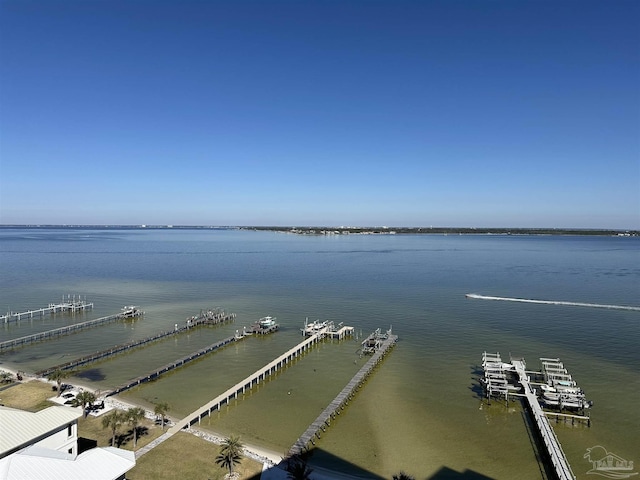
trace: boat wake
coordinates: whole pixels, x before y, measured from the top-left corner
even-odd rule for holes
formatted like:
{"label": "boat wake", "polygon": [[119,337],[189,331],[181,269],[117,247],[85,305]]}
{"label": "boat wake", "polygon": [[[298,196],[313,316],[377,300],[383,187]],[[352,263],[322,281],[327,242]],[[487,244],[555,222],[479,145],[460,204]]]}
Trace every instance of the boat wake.
{"label": "boat wake", "polygon": [[466,298],[485,300],[497,300],[515,302],[540,304],[557,305],[573,306],[610,309],[633,311],[640,311],[640,307],[634,306],[599,304],[576,302],[528,299],[481,295],[473,293],[465,294]]}

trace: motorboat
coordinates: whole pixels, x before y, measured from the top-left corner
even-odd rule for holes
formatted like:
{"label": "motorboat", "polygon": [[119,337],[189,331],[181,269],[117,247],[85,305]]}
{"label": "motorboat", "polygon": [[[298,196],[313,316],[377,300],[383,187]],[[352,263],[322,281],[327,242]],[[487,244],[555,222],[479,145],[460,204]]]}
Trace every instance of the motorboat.
{"label": "motorboat", "polygon": [[259,326],[263,329],[267,329],[272,327],[276,325],[275,321],[276,319],[275,317],[267,316],[260,318],[258,322]]}
{"label": "motorboat", "polygon": [[133,317],[135,317],[141,314],[139,307],[135,306],[126,306],[121,309],[122,312],[121,315],[128,318]]}
{"label": "motorboat", "polygon": [[308,318],[305,322],[304,326],[301,330],[304,335],[311,336],[318,333],[329,325],[329,321],[324,321],[316,320],[312,322],[308,322]]}
{"label": "motorboat", "polygon": [[581,389],[575,385],[554,383],[550,385],[548,384],[542,384],[540,389],[544,392],[551,393],[557,393],[572,394],[574,395],[583,393]]}
{"label": "motorboat", "polygon": [[592,402],[586,400],[584,394],[581,393],[577,394],[570,394],[546,391],[542,394],[542,400],[545,405],[552,407],[561,408],[585,409],[592,406]]}

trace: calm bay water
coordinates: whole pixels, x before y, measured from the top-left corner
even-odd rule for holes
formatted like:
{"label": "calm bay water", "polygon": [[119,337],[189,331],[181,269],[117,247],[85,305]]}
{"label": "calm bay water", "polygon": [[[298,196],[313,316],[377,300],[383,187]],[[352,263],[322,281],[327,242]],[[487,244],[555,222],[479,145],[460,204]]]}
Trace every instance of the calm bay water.
{"label": "calm bay water", "polygon": [[[558,423],[555,428],[577,477],[586,478],[591,465],[582,457],[588,448],[599,444],[625,459],[640,462],[640,312],[465,299],[465,293],[621,305],[639,305],[640,284],[640,238],[497,236],[306,236],[230,230],[81,230],[0,229],[0,311],[21,311],[55,302],[64,294],[79,294],[96,304],[94,310],[85,314],[52,316],[0,326],[0,341],[117,312],[123,305],[136,304],[146,311],[144,318],[132,323],[107,325],[0,355],[0,364],[32,371],[167,329],[204,309],[219,306],[238,315],[235,324],[201,329],[88,367],[76,380],[104,390],[225,337],[265,315],[276,316],[283,329],[268,338],[249,338],[123,396],[126,400],[147,405],[158,399],[170,402],[173,416],[185,415],[297,343],[304,319],[328,319],[354,326],[363,334],[392,325],[401,340],[345,412],[323,437],[311,462],[367,477],[387,477],[402,470],[421,478],[456,478],[456,473],[494,478],[544,479],[518,403],[487,406],[479,397],[475,374],[483,350],[524,356],[533,370],[539,368],[538,357],[560,357],[594,404],[591,427]],[[205,420],[202,426],[224,433],[239,433],[244,440],[283,453],[362,365],[356,340],[327,342],[224,411]]]}

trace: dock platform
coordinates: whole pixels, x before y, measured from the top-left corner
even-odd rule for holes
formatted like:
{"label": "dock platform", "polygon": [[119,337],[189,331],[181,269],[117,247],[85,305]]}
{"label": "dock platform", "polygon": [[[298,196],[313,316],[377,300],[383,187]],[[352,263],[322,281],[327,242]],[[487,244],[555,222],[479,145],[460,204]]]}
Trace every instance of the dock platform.
{"label": "dock platform", "polygon": [[266,316],[260,319],[248,327],[243,327],[243,334],[248,335],[254,334],[261,335],[266,335],[275,332],[279,329],[279,324],[276,323],[276,317]]}
{"label": "dock platform", "polygon": [[[503,362],[499,353],[490,353],[484,352],[482,358],[482,364],[484,371],[484,376],[481,381],[486,393],[487,398],[490,402],[491,397],[504,397],[508,403],[509,396],[515,396],[526,399],[526,406],[531,415],[535,427],[547,453],[552,467],[559,480],[575,480],[575,476],[572,471],[558,439],[549,422],[547,416],[555,416],[556,420],[571,418],[573,422],[584,419],[589,422],[588,417],[568,414],[549,412],[544,411],[537,396],[541,393],[534,389],[533,385],[539,386],[544,398],[545,388],[549,389],[552,383],[536,383],[531,381],[531,375],[540,375],[540,373],[526,370],[526,365],[524,359],[510,358],[510,362]],[[558,359],[541,358],[546,382],[551,380],[547,376],[561,375],[563,379],[567,371]],[[515,388],[518,388],[520,393],[516,393]]]}
{"label": "dock platform", "polygon": [[355,393],[361,386],[370,374],[374,368],[384,357],[389,350],[396,344],[398,337],[388,332],[387,336],[380,344],[369,360],[365,364],[334,399],[311,424],[298,440],[293,444],[288,453],[289,457],[296,456],[309,449],[309,444],[315,446],[315,438],[320,438],[320,431],[325,431],[330,425],[332,419],[336,418],[353,397]]}
{"label": "dock platform", "polygon": [[112,396],[149,381],[155,380],[163,374],[182,366],[205,355],[232,343],[243,339],[245,336],[237,334],[222,340],[165,365],[147,374],[138,377],[128,382],[117,387],[113,390],[105,394],[105,397]]}
{"label": "dock platform", "polygon": [[528,406],[536,425],[540,436],[545,446],[553,467],[559,480],[575,480],[576,478],[572,471],[565,454],[556,435],[549,423],[546,415],[539,403],[536,395],[529,383],[525,368],[524,362],[520,360],[511,360],[514,366],[520,382],[523,387]]}
{"label": "dock platform", "polygon": [[223,405],[228,404],[230,400],[237,399],[239,395],[243,395],[255,385],[257,385],[268,377],[274,374],[291,362],[298,358],[306,351],[325,337],[326,329],[322,329],[315,334],[307,338],[249,376],[239,382],[209,402],[175,423],[169,430],[159,437],[153,442],[153,446],[141,449],[136,452],[136,459],[143,455],[152,448],[161,443],[183,429],[187,428],[196,423],[200,424],[201,420],[213,412],[220,409]]}
{"label": "dock platform", "polygon": [[66,301],[63,295],[61,303],[51,303],[46,307],[30,310],[23,312],[8,312],[4,315],[0,315],[0,321],[6,324],[13,321],[17,322],[25,318],[31,319],[35,317],[42,317],[48,314],[54,314],[60,312],[70,312],[74,313],[80,311],[88,310],[93,308],[93,303],[86,302],[86,299],[83,301],[79,295],[77,300],[75,294],[72,298],[69,294]]}
{"label": "dock platform", "polygon": [[85,329],[104,324],[131,318],[136,318],[141,316],[145,313],[136,307],[125,307],[121,313],[66,326],[51,330],[0,342],[0,352],[14,348],[18,348],[35,342],[47,340],[61,336],[70,334]]}
{"label": "dock platform", "polygon": [[50,367],[46,369],[36,372],[36,375],[44,377],[57,370],[70,370],[74,368],[84,366],[89,364],[150,343],[173,336],[179,335],[196,327],[204,325],[215,325],[235,321],[236,315],[232,313],[228,314],[221,310],[209,310],[201,312],[198,316],[191,317],[186,320],[185,325],[170,331],[164,331],[146,338],[120,345],[117,345],[99,352],[81,357],[74,360]]}

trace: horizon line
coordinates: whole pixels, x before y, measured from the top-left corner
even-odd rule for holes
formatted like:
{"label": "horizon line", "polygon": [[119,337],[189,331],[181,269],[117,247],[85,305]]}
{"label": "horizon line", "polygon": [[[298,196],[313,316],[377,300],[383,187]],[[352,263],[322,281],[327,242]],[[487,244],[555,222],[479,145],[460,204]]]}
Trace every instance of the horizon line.
{"label": "horizon line", "polygon": [[202,229],[206,228],[215,229],[249,228],[264,229],[325,229],[342,230],[365,229],[394,230],[400,229],[411,230],[442,230],[447,229],[452,230],[509,231],[582,231],[605,232],[640,232],[640,229],[618,228],[583,227],[509,227],[445,226],[406,226],[368,225],[264,225],[217,225],[195,224],[76,224],[49,224],[43,223],[21,224],[6,224],[0,223],[0,228],[119,228],[142,229]]}

